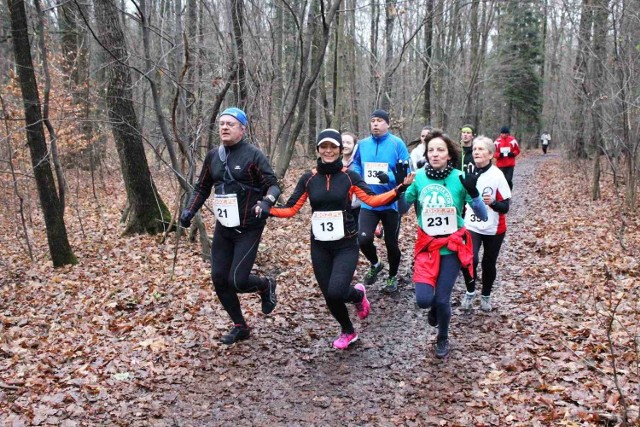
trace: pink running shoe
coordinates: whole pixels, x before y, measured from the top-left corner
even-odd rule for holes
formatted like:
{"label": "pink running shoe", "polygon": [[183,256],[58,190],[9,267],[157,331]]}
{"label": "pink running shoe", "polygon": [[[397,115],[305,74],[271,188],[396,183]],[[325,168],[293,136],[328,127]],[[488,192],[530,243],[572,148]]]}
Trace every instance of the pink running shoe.
{"label": "pink running shoe", "polygon": [[333,346],[337,349],[343,350],[347,348],[350,344],[356,341],[357,341],[358,337],[357,333],[354,332],[350,334],[342,333],[338,339],[337,339],[333,342]]}
{"label": "pink running shoe", "polygon": [[370,304],[366,296],[366,290],[363,284],[359,283],[354,286],[355,289],[360,290],[364,294],[361,302],[355,304],[357,311],[358,317],[361,319],[365,319],[369,315],[370,311]]}

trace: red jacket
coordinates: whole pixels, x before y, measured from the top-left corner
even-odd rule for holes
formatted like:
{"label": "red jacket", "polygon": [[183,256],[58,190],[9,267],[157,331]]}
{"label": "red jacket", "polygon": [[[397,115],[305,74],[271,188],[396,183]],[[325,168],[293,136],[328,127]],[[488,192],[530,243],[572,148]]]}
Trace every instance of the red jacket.
{"label": "red jacket", "polygon": [[[516,139],[508,134],[506,138],[498,137],[495,142],[496,148],[494,156],[497,160],[496,161],[496,166],[500,168],[501,167],[514,167],[516,163],[515,156],[520,155],[520,150],[519,145]],[[503,157],[501,153],[506,153],[508,152],[513,153],[514,157]]]}
{"label": "red jacket", "polygon": [[473,245],[470,233],[463,227],[447,237],[438,238],[427,235],[422,229],[418,227],[418,233],[414,250],[414,270],[413,281],[416,283],[426,283],[435,287],[439,273],[440,265],[440,249],[446,245],[449,250],[457,253],[458,258],[461,262],[463,268],[467,268],[473,277]]}

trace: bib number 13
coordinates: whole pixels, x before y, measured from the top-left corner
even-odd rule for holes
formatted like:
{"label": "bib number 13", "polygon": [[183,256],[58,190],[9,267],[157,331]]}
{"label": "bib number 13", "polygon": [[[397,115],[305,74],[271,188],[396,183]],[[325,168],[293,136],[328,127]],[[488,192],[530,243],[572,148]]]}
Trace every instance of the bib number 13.
{"label": "bib number 13", "polygon": [[333,241],[341,239],[345,236],[343,215],[342,211],[315,211],[312,217],[312,231],[315,239],[321,241]]}

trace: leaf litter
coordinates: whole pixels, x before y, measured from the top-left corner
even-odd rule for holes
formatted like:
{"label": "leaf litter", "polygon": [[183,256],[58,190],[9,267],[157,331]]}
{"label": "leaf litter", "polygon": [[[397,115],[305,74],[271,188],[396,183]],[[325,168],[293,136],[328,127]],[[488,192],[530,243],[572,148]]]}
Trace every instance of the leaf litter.
{"label": "leaf litter", "polygon": [[[32,241],[38,260],[32,265],[11,228],[18,215],[2,207],[0,258],[7,271],[0,279],[0,420],[6,425],[264,425],[436,425],[447,426],[558,425],[613,425],[638,422],[640,298],[638,294],[639,216],[625,211],[608,175],[603,178],[601,201],[590,201],[588,184],[574,166],[558,155],[542,156],[531,152],[523,155],[516,168],[514,194],[494,292],[494,312],[465,314],[458,307],[465,288],[460,277],[453,294],[452,354],[442,362],[434,358],[435,330],[427,325],[426,313],[415,306],[410,261],[416,224],[413,210],[403,218],[400,239],[402,252],[400,291],[391,297],[378,292],[387,270],[369,290],[373,313],[362,322],[350,311],[361,340],[346,352],[335,351],[330,344],[340,331],[327,310],[314,278],[309,255],[309,207],[291,220],[269,219],[254,270],[278,279],[279,305],[271,316],[262,316],[257,295],[241,295],[243,308],[253,330],[251,339],[227,348],[217,341],[231,325],[211,289],[208,264],[200,258],[198,244],[181,238],[175,272],[171,277],[175,238],[162,243],[157,236],[120,237],[117,225],[125,195],[117,174],[107,175],[99,201],[86,188],[75,192],[79,210],[68,210],[65,217],[79,265],[54,270],[49,263],[41,216],[33,212]],[[168,201],[179,190],[167,177],[156,177]],[[283,193],[289,195],[301,169],[290,170]],[[361,255],[356,281],[361,281],[367,266]],[[207,225],[214,223],[209,212],[203,213]]]}

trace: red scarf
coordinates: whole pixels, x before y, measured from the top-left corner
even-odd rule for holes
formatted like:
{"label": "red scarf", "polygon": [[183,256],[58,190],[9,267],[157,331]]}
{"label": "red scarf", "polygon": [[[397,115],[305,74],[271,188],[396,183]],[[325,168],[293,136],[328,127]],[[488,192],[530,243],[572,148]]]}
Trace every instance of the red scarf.
{"label": "red scarf", "polygon": [[418,227],[418,232],[414,250],[414,270],[413,281],[416,283],[426,283],[434,287],[438,278],[440,267],[440,249],[445,246],[451,251],[456,253],[463,267],[468,269],[469,273],[473,276],[473,245],[470,233],[463,227],[447,237],[435,237],[427,235],[422,229]]}

